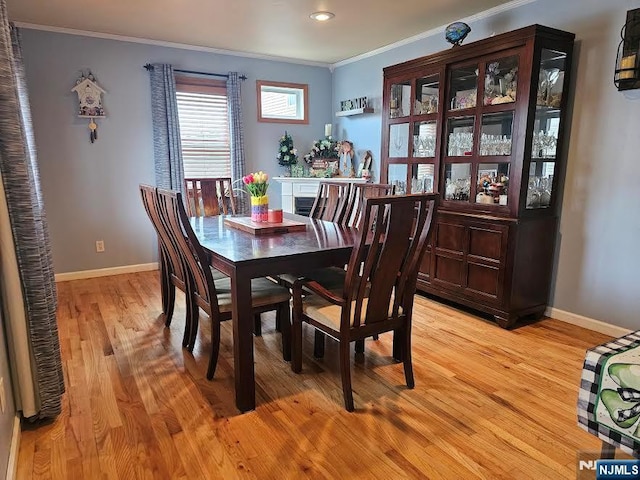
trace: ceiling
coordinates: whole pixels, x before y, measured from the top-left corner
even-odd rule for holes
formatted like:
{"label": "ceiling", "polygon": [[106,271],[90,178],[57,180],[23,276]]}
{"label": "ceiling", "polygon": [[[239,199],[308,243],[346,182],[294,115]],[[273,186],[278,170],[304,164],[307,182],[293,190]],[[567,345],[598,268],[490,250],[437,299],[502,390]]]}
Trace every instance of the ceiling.
{"label": "ceiling", "polygon": [[[7,0],[10,20],[18,22],[177,43],[330,64],[367,52],[478,13],[510,1],[506,0],[104,0]],[[321,23],[308,18],[312,12],[326,10],[335,13],[335,19]]]}

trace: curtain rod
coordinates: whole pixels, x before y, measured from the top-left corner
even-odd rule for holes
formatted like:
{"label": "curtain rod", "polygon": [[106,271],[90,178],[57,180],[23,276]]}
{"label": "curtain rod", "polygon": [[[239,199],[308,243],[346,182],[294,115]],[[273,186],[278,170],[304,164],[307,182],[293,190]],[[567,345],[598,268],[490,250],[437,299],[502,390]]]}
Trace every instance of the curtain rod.
{"label": "curtain rod", "polygon": [[[223,74],[204,72],[192,71],[190,70],[174,69],[174,72],[179,73],[190,74],[204,76],[213,76],[227,78],[230,76],[227,74]],[[153,65],[149,63],[143,66],[146,70],[150,71],[154,69]],[[237,77],[242,80],[246,80],[248,78],[244,75]]]}

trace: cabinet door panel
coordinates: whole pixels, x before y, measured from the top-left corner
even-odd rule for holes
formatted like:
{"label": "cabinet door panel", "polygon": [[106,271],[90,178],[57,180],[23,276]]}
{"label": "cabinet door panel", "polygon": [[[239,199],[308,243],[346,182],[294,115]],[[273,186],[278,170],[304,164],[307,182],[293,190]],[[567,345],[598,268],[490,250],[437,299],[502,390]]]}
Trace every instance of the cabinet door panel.
{"label": "cabinet door panel", "polygon": [[465,234],[465,228],[463,225],[459,225],[444,223],[438,223],[437,228],[437,235],[436,244],[437,248],[441,248],[460,253],[463,253]]}
{"label": "cabinet door panel", "polygon": [[477,292],[497,299],[498,295],[499,277],[499,269],[497,268],[473,263],[469,262],[467,270],[467,289],[468,293]]}
{"label": "cabinet door panel", "polygon": [[461,287],[463,278],[463,261],[452,258],[436,255],[435,266],[434,279],[449,285],[450,286]]}
{"label": "cabinet door panel", "polygon": [[469,243],[469,254],[496,260],[500,260],[501,256],[501,250],[503,232],[494,230],[470,226],[469,231],[470,236]]}

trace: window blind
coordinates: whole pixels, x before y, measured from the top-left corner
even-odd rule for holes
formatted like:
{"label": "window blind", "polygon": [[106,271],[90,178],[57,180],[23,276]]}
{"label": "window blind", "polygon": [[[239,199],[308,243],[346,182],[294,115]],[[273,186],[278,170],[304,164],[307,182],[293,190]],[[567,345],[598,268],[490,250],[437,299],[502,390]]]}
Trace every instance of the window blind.
{"label": "window blind", "polygon": [[185,178],[230,177],[231,171],[228,116],[228,107],[225,87],[197,84],[181,83],[177,81],[176,92]]}

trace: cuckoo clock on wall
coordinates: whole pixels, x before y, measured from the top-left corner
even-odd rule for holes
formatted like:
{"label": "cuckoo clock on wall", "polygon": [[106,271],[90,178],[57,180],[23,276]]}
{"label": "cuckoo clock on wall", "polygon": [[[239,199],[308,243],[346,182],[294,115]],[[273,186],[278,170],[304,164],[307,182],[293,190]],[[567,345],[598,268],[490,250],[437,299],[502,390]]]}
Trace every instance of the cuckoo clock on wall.
{"label": "cuckoo clock on wall", "polygon": [[89,126],[91,144],[97,140],[97,125],[95,121],[96,118],[105,118],[105,113],[102,102],[102,96],[105,92],[97,83],[93,75],[90,71],[85,75],[83,72],[77,80],[76,84],[72,91],[78,94],[78,116],[82,118],[86,118],[90,119]]}

